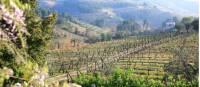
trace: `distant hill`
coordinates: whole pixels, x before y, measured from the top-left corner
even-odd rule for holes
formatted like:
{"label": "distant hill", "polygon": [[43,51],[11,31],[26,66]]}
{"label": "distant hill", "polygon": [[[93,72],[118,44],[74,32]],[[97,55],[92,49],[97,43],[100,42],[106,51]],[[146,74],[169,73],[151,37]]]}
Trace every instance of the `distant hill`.
{"label": "distant hill", "polygon": [[[53,39],[51,43],[52,50],[53,49],[69,49],[78,47],[82,46],[86,44],[85,42],[97,42],[101,40],[101,35],[104,34],[110,33],[110,29],[103,29],[96,26],[91,25],[74,19],[72,18],[69,19],[71,20],[66,20],[61,22],[61,23],[56,25],[54,29],[54,34]],[[74,40],[76,44],[79,44],[76,46],[74,46]]]}
{"label": "distant hill", "polygon": [[175,16],[179,18],[183,17],[184,16],[197,16],[198,14],[198,4],[192,0],[39,0],[39,4],[41,7],[50,8],[57,11],[59,13],[68,13],[72,16],[84,22],[88,23],[102,27],[111,27],[115,26],[124,20],[133,19],[140,23],[144,20],[148,20],[152,28],[159,28],[162,24],[162,22],[166,21],[166,20]]}

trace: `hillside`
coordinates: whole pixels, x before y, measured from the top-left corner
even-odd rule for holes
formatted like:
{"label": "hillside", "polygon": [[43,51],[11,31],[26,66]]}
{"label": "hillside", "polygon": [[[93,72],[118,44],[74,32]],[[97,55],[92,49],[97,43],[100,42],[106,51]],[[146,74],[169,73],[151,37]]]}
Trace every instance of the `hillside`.
{"label": "hillside", "polygon": [[199,30],[198,3],[197,5],[198,0],[0,0],[0,87],[199,87]]}
{"label": "hillside", "polygon": [[[77,20],[70,21],[68,20],[69,21],[65,20],[67,21],[60,24],[57,24],[55,28],[54,29],[54,37],[51,43],[51,48],[54,49],[67,49],[75,47],[80,47],[85,45],[88,43],[84,43],[88,41],[93,42],[100,41],[101,39],[101,35],[104,34],[110,33],[110,29],[104,29],[85,23],[81,22]],[[77,46],[74,45],[77,44]]]}
{"label": "hillside", "polygon": [[[111,27],[115,26],[121,22],[128,19],[134,19],[141,24],[143,20],[145,20],[149,21],[152,28],[157,28],[161,27],[162,23],[166,20],[175,16],[179,18],[183,17],[184,16],[198,16],[198,4],[195,2],[188,0],[180,0],[182,1],[177,0],[173,1],[161,0],[114,0],[74,0],[73,1],[69,0],[44,0],[46,1],[39,0],[39,3],[41,7],[45,8],[49,8],[54,10],[58,12],[58,13],[62,13],[66,12],[68,13],[79,20],[95,25],[97,25],[101,27]],[[162,3],[164,2],[165,4]]]}
{"label": "hillside", "polygon": [[[105,78],[113,75],[112,72],[117,67],[123,68],[124,72],[128,69],[134,70],[128,74],[133,75],[137,78],[152,80],[157,81],[161,81],[172,73],[176,73],[180,76],[188,71],[194,72],[194,75],[185,75],[188,77],[193,78],[197,74],[196,69],[198,62],[198,51],[197,53],[198,47],[198,33],[194,33],[186,34],[188,33],[178,35],[171,33],[162,33],[158,35],[131,37],[125,39],[103,42],[101,42],[81,48],[76,50],[70,51],[49,51],[48,58],[49,63],[49,67],[53,67],[50,69],[50,73],[52,76],[56,76],[57,80],[62,79],[72,79],[71,76],[82,80],[76,80],[76,82],[83,85],[85,84],[89,85],[93,84],[93,81],[102,81],[99,79],[91,79],[90,77],[97,78],[89,73],[95,73],[95,72],[104,73],[105,77],[98,77],[105,80]],[[92,83],[87,83],[85,79],[90,79]],[[158,84],[166,84],[163,81]],[[81,76],[76,77],[80,73],[85,73],[79,75]],[[177,72],[176,70],[180,70],[182,72]],[[187,66],[187,69],[183,68]],[[188,65],[183,65],[186,63]],[[104,85],[103,83],[101,84],[99,85]],[[164,85],[160,87],[165,87]],[[118,73],[117,75],[119,75],[119,71]],[[175,83],[171,82],[174,84],[177,84]],[[134,83],[130,83],[129,85]],[[155,83],[153,84],[157,84],[159,83]],[[180,80],[175,81],[181,81]]]}

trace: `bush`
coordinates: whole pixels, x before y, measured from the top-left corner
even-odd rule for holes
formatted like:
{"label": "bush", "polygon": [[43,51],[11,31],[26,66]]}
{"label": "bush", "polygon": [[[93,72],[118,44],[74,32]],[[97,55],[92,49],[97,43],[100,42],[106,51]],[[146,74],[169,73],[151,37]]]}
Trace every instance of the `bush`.
{"label": "bush", "polygon": [[[56,14],[49,15],[49,16],[44,18],[40,18],[35,12],[34,10],[36,4],[36,0],[0,0],[0,33],[2,33],[5,35],[5,39],[1,40],[0,41],[0,86],[5,87],[12,87],[12,85],[16,83],[17,84],[23,85],[25,84],[31,86],[38,87],[38,85],[40,85],[44,86],[44,81],[47,76],[47,64],[45,58],[45,51],[46,51],[49,44],[48,44],[52,36],[53,29],[55,22],[56,18]],[[10,71],[13,70],[13,74],[5,77],[4,75],[7,75],[7,71]],[[9,69],[4,69],[4,67],[8,68]],[[6,71],[5,73],[3,72]]]}
{"label": "bush", "polygon": [[188,81],[184,79],[174,80],[172,75],[170,76],[166,84],[160,80],[148,79],[144,77],[139,77],[134,74],[133,75],[133,70],[130,69],[126,70],[121,69],[117,68],[110,74],[112,75],[106,76],[99,74],[101,73],[87,74],[82,74],[74,79],[75,82],[83,86],[84,87],[167,87],[198,87],[198,80],[197,78],[192,81],[193,82],[188,82]]}

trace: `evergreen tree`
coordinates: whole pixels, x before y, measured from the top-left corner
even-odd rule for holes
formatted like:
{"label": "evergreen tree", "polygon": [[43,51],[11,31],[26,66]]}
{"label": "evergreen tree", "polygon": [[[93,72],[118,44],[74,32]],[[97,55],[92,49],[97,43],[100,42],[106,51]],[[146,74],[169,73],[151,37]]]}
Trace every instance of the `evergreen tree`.
{"label": "evergreen tree", "polygon": [[[12,83],[19,82],[24,82],[28,84],[29,85],[36,86],[38,87],[36,79],[40,79],[40,77],[36,77],[35,75],[40,74],[42,73],[35,73],[38,72],[43,72],[47,73],[48,72],[45,61],[45,51],[47,50],[49,41],[50,41],[52,34],[52,29],[54,26],[56,18],[56,14],[52,14],[45,18],[40,18],[35,12],[36,0],[0,0],[0,33],[5,33],[3,34],[7,36],[5,41],[0,39],[0,86],[6,87],[9,86],[9,87],[14,84]],[[45,79],[41,80],[44,84],[44,80]],[[28,85],[23,84],[26,86]]]}

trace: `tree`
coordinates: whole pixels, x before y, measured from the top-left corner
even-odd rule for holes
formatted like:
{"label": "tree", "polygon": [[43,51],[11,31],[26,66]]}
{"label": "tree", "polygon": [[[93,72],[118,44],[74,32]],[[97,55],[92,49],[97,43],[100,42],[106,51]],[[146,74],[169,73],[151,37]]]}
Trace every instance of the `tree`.
{"label": "tree", "polygon": [[45,51],[49,45],[49,40],[51,39],[53,31],[53,29],[52,29],[55,23],[56,18],[56,14],[53,14],[43,19],[43,20],[34,13],[32,12],[30,12],[27,16],[26,20],[27,24],[27,26],[28,32],[32,35],[27,37],[28,52],[31,57],[36,61],[37,61],[39,65],[43,65],[45,60]]}
{"label": "tree", "polygon": [[[186,47],[185,49],[182,45],[182,47],[174,49],[172,50],[173,54],[174,52],[175,58],[172,59],[169,63],[164,66],[164,70],[169,73],[173,74],[175,78],[173,79],[177,80],[179,75],[180,77],[181,75],[187,80],[191,82],[192,81],[195,79],[196,75],[198,75],[198,66],[194,64],[192,64],[188,62],[189,58],[188,55],[189,57],[189,52],[187,51],[189,51]],[[185,40],[182,42],[185,43]]]}
{"label": "tree", "polygon": [[199,19],[198,18],[196,19],[192,22],[193,29],[198,32],[199,30]]}
{"label": "tree", "polygon": [[108,33],[101,33],[101,41],[108,41],[112,39],[112,35]]}
{"label": "tree", "polygon": [[175,26],[175,27],[179,33],[180,31],[181,33],[181,30],[185,29],[185,25],[181,22],[177,22]]}
{"label": "tree", "polygon": [[192,17],[185,17],[181,20],[183,21],[181,22],[185,24],[185,28],[187,31],[188,33],[189,31],[192,27],[191,23],[193,22],[194,18]]}
{"label": "tree", "polygon": [[[45,52],[48,48],[49,42],[52,36],[52,32],[55,22],[56,18],[56,14],[49,15],[48,17],[42,18],[35,13],[36,0],[0,0],[0,28],[2,32],[3,32],[9,36],[6,41],[1,41],[0,44],[0,86],[4,87],[12,87],[11,84],[22,81],[23,82],[28,83],[28,87],[29,85],[34,87],[39,86],[37,82],[31,82],[39,79],[41,78],[36,76],[40,76],[43,72],[43,74],[48,72],[45,57]],[[2,75],[2,71],[1,71],[3,67],[8,67],[12,74],[9,74],[9,75],[5,81],[3,76]],[[44,83],[44,80],[39,81],[43,83]],[[4,85],[2,86],[2,80]],[[36,72],[40,72],[41,73],[36,73]]]}
{"label": "tree", "polygon": [[112,34],[108,33],[107,35],[107,39],[108,41],[112,40]]}
{"label": "tree", "polygon": [[117,39],[124,38],[125,38],[129,36],[126,31],[119,31],[117,32],[116,32],[115,36],[113,37]]}
{"label": "tree", "polygon": [[98,36],[93,35],[89,36],[87,40],[84,42],[89,43],[94,43],[100,41],[101,41],[101,37],[99,36]]}
{"label": "tree", "polygon": [[141,28],[140,25],[133,20],[127,20],[117,26],[117,32],[120,33],[121,32],[126,34],[124,35],[132,35],[138,32],[139,29]]}
{"label": "tree", "polygon": [[78,39],[73,39],[75,38],[71,39],[71,43],[73,43],[73,47],[79,47],[80,46],[80,42],[82,42]]}
{"label": "tree", "polygon": [[106,41],[107,39],[106,35],[107,34],[103,33],[101,35],[101,41]]}

